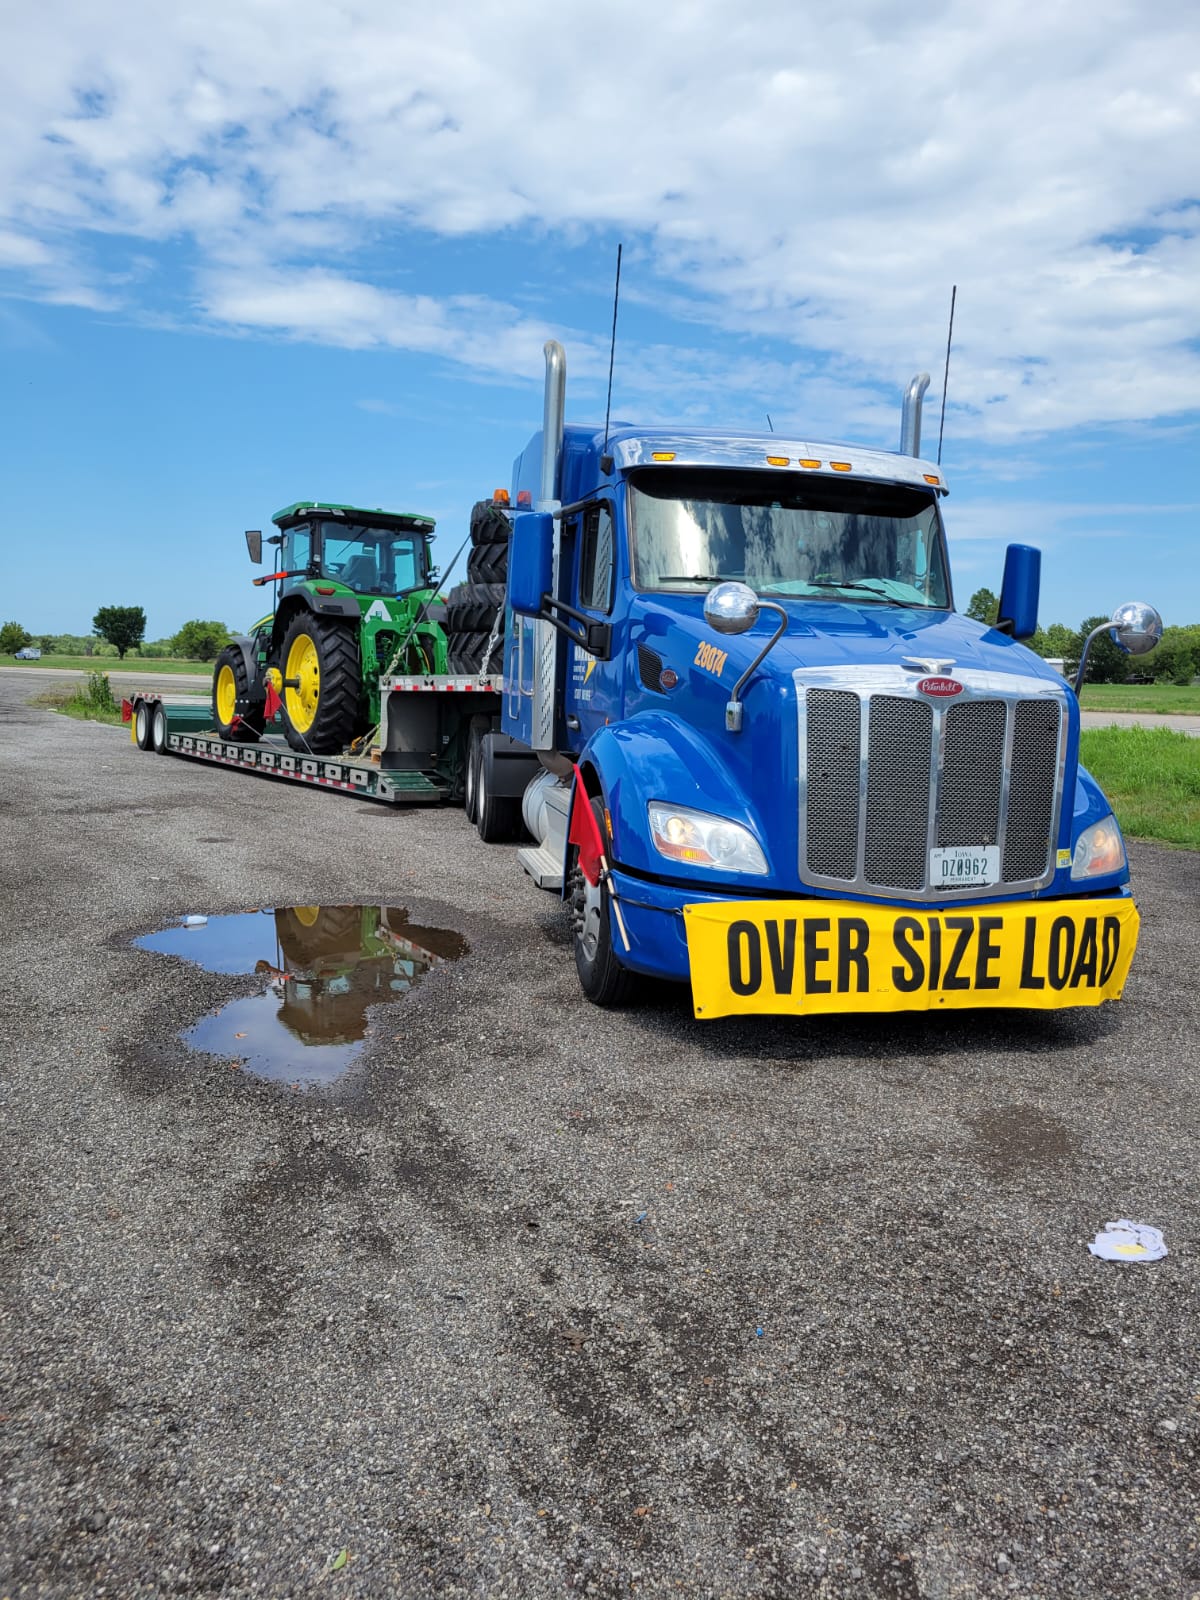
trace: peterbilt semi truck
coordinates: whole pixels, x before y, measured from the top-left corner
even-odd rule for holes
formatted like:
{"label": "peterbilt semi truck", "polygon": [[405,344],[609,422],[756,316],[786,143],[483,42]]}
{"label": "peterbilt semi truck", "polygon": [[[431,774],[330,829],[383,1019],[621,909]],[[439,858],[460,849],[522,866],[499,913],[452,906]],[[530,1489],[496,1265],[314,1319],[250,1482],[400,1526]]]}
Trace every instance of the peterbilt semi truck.
{"label": "peterbilt semi truck", "polygon": [[[1062,1008],[1119,998],[1139,930],[1124,842],[1108,801],[1078,760],[1079,704],[1073,688],[1024,643],[1036,630],[1040,553],[1024,544],[1007,548],[998,621],[987,626],[956,612],[943,507],[949,489],[942,468],[919,454],[925,374],[907,388],[897,452],[781,435],[677,427],[565,425],[565,353],[548,343],[543,426],[515,462],[500,728],[473,743],[474,789],[512,782],[524,751],[539,758],[522,807],[535,843],[518,853],[527,873],[568,900],[581,987],[601,1006],[624,1002],[638,977],[690,982],[696,1015],[889,1011],[961,1007]],[[1153,648],[1162,626],[1152,607],[1130,602],[1113,613],[1112,636],[1133,653]]]}

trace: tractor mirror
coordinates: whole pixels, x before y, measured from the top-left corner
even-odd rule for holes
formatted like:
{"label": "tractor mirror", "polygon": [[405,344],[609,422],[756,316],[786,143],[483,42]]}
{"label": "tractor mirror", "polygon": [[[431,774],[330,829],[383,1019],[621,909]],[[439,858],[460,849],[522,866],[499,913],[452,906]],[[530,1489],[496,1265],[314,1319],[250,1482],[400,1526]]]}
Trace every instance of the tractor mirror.
{"label": "tractor mirror", "polygon": [[245,530],[245,537],[250,558],[254,564],[262,564],[262,530]]}

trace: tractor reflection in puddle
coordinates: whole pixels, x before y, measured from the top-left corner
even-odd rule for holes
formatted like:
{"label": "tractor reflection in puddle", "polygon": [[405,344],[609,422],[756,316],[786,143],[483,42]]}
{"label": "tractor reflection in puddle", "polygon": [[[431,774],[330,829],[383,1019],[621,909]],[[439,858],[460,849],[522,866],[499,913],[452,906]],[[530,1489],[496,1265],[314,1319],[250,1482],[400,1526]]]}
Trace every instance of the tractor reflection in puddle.
{"label": "tractor reflection in puddle", "polygon": [[[329,1085],[344,1076],[362,1049],[368,1028],[370,1008],[399,999],[434,968],[459,958],[469,947],[455,931],[411,925],[404,909],[372,906],[285,907],[268,913],[249,913],[266,933],[273,917],[273,953],[256,958],[251,970],[269,980],[262,993],[231,1002],[181,1035],[190,1048],[228,1059],[253,1077],[308,1088]],[[215,918],[208,923],[230,923],[241,919]]]}

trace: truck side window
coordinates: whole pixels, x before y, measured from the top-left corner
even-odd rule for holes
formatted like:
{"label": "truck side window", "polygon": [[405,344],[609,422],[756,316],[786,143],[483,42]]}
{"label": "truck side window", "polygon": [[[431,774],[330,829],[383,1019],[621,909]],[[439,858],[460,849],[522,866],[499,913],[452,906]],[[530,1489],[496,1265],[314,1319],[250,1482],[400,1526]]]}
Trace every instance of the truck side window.
{"label": "truck side window", "polygon": [[613,521],[609,505],[603,501],[588,508],[583,515],[583,535],[580,559],[580,582],[579,603],[582,608],[607,612],[611,609],[615,561]]}

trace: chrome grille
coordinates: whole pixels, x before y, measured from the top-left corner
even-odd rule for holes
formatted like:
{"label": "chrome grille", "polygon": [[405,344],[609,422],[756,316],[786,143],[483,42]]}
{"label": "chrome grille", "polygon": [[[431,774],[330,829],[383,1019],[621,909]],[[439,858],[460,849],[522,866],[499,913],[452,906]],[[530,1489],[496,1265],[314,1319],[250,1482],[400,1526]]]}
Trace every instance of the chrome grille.
{"label": "chrome grille", "polygon": [[929,701],[875,694],[869,699],[869,741],[864,876],[870,885],[919,890],[925,883],[933,726],[933,710]]}
{"label": "chrome grille", "polygon": [[819,876],[854,879],[857,867],[860,770],[860,699],[857,693],[815,689],[808,694],[807,768],[810,822],[807,839],[807,858],[810,871]]}
{"label": "chrome grille", "polygon": [[1048,701],[1023,701],[1016,704],[1007,828],[1002,869],[1006,882],[1040,877],[1047,871],[1051,827],[1054,811],[1059,723],[1058,706]]}
{"label": "chrome grille", "polygon": [[1065,704],[1057,695],[1003,698],[983,687],[948,704],[917,694],[906,677],[876,671],[861,688],[848,689],[803,683],[804,672],[796,673],[803,727],[802,759],[801,876],[808,881],[856,887],[862,892],[916,898],[944,898],[945,888],[929,888],[929,848],[999,844],[1001,886],[1048,882],[1059,809],[1060,742]]}

